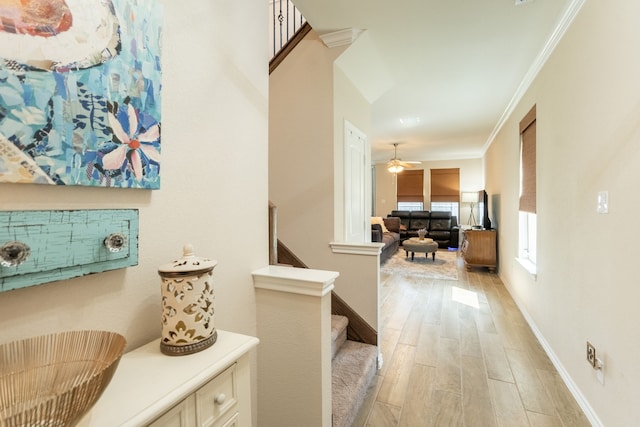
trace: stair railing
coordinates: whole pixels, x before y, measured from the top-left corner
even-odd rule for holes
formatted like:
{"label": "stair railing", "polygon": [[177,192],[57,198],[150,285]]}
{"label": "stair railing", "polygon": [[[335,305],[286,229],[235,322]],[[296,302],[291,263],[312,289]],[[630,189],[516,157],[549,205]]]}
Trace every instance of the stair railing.
{"label": "stair railing", "polygon": [[269,264],[274,265],[278,264],[278,252],[277,229],[277,207],[271,202],[269,202]]}
{"label": "stair railing", "polygon": [[291,0],[269,0],[271,25],[270,27],[271,33],[271,58],[275,57],[278,53],[304,24],[306,20]]}
{"label": "stair railing", "polygon": [[[349,325],[347,329],[347,338],[351,340],[365,343],[377,346],[378,340],[377,332],[367,322],[333,291],[331,293],[331,313],[346,316],[349,320]],[[276,205],[269,201],[269,264],[308,269],[309,267],[292,251],[277,238],[277,209]]]}
{"label": "stair railing", "polygon": [[306,35],[311,30],[311,26],[293,4],[290,0],[270,0],[270,15],[271,23],[270,28],[271,58],[269,62],[269,73],[271,74],[293,49]]}

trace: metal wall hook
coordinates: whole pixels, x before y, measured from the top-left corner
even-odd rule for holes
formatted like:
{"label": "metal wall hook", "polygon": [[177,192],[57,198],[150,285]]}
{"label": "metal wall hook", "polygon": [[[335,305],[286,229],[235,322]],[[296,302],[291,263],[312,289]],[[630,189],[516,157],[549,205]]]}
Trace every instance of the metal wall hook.
{"label": "metal wall hook", "polygon": [[30,247],[26,244],[22,242],[16,241],[11,241],[4,244],[0,249],[0,265],[4,267],[11,267],[20,265],[28,259],[30,255]]}
{"label": "metal wall hook", "polygon": [[105,237],[104,244],[110,252],[119,252],[124,249],[124,248],[127,243],[127,239],[125,235],[121,233],[113,233]]}

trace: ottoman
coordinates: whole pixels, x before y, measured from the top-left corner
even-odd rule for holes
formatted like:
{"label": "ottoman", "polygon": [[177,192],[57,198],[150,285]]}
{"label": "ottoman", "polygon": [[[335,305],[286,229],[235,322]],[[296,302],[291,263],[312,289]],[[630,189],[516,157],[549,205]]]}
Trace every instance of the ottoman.
{"label": "ottoman", "polygon": [[413,261],[416,252],[420,253],[424,253],[427,258],[429,253],[433,254],[432,255],[432,260],[435,261],[435,254],[438,249],[438,243],[429,238],[426,238],[420,241],[418,237],[414,237],[404,241],[403,245],[407,258],[410,251],[411,253],[411,260]]}

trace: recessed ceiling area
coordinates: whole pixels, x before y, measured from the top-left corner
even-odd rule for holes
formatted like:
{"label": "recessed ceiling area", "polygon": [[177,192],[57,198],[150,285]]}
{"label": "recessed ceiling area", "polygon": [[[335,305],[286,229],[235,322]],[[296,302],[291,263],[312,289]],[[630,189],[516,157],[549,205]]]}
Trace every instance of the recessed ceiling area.
{"label": "recessed ceiling area", "polygon": [[372,162],[385,163],[393,154],[393,143],[399,142],[398,153],[403,160],[420,161],[478,158],[482,156],[493,132],[529,74],[566,18],[576,0],[533,0],[524,2],[512,0],[401,0],[390,2],[363,0],[295,0],[296,5],[317,33],[322,34],[349,28],[363,30],[355,41],[336,62],[372,105],[372,130],[369,138],[372,148]]}

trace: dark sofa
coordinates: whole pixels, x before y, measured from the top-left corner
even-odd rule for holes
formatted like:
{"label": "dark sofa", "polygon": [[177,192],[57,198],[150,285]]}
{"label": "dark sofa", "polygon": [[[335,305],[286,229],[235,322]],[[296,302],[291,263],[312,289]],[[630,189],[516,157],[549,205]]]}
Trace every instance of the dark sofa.
{"label": "dark sofa", "polygon": [[372,234],[372,242],[379,242],[384,243],[380,256],[380,264],[384,263],[385,261],[396,253],[400,244],[400,224],[401,226],[400,218],[394,217],[383,218],[384,224],[388,231],[384,232],[380,224],[371,224]]}
{"label": "dark sofa", "polygon": [[399,218],[401,224],[400,237],[401,241],[409,238],[418,236],[418,230],[424,228],[427,230],[426,237],[431,238],[438,243],[440,248],[458,248],[459,242],[459,230],[457,222],[457,217],[448,212],[428,211],[407,211],[393,210],[389,216]]}

